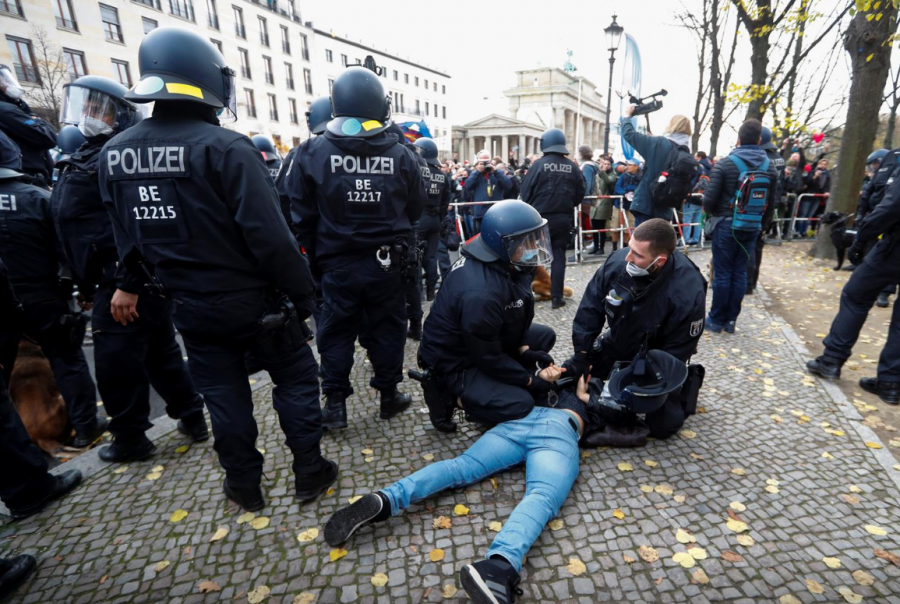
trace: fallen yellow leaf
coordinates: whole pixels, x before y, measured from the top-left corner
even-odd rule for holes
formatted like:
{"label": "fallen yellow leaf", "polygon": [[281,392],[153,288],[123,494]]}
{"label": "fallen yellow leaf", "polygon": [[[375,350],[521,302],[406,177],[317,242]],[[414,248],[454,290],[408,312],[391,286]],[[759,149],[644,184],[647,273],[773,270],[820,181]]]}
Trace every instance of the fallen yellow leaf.
{"label": "fallen yellow leaf", "polygon": [[352,505],[354,503],[358,501],[363,497],[361,496],[353,496],[348,499],[348,503]]}
{"label": "fallen yellow leaf", "polygon": [[566,568],[567,571],[574,576],[578,576],[586,572],[586,565],[576,557],[569,557],[569,563]]}
{"label": "fallen yellow leaf", "polygon": [[806,579],[805,582],[807,588],[811,593],[816,594],[820,594],[824,593],[824,588],[821,584],[814,580],[810,579]]}
{"label": "fallen yellow leaf", "polygon": [[221,587],[218,583],[208,580],[204,580],[199,583],[197,587],[198,587],[199,593],[203,594],[208,593],[221,591]]}
{"label": "fallen yellow leaf", "polygon": [[257,517],[250,521],[249,523],[251,527],[257,530],[262,530],[269,526],[270,520],[268,517]]}
{"label": "fallen yellow leaf", "polygon": [[777,486],[769,485],[764,489],[768,492],[772,494],[776,494],[780,491],[779,490]]}
{"label": "fallen yellow leaf", "polygon": [[690,568],[694,567],[696,563],[694,558],[687,552],[679,552],[674,554],[672,560],[680,565],[685,568]]}
{"label": "fallen yellow leaf", "polygon": [[676,532],[676,539],[678,542],[683,544],[696,543],[696,538],[684,529],[680,528]]}
{"label": "fallen yellow leaf", "polygon": [[333,562],[346,556],[348,551],[344,548],[335,548],[330,551],[329,556],[331,561]]}
{"label": "fallen yellow leaf", "polygon": [[154,481],[158,479],[162,476],[162,472],[151,472],[146,475],[146,479],[150,481]]}
{"label": "fallen yellow leaf", "polygon": [[697,547],[694,547],[686,551],[688,552],[694,560],[702,560],[707,559],[708,555],[705,549]]}
{"label": "fallen yellow leaf", "polygon": [[621,471],[626,472],[634,470],[631,464],[626,462],[621,462],[617,464],[617,468]]}
{"label": "fallen yellow leaf", "polygon": [[881,444],[875,442],[869,441],[868,441],[864,444],[868,447],[874,449],[881,449],[883,448]]}
{"label": "fallen yellow leaf", "polygon": [[451,519],[443,516],[438,516],[440,517],[434,519],[432,524],[434,529],[450,529],[452,525]]}
{"label": "fallen yellow leaf", "polygon": [[269,596],[270,592],[270,588],[264,585],[257,587],[251,591],[247,595],[247,600],[249,604],[259,604]]}
{"label": "fallen yellow leaf", "polygon": [[429,555],[429,559],[433,562],[437,562],[443,560],[445,555],[444,550],[439,548],[434,548],[436,549],[432,549]]}
{"label": "fallen yellow leaf", "polygon": [[839,559],[834,557],[826,557],[821,560],[826,564],[827,568],[836,569],[841,568],[841,563]]}
{"label": "fallen yellow leaf", "polygon": [[170,522],[175,523],[179,522],[188,516],[188,512],[182,509],[178,509],[172,514],[170,518]]}
{"label": "fallen yellow leaf", "polygon": [[373,455],[374,451],[371,449],[370,449],[366,448],[368,449],[363,449],[361,452],[361,454],[365,456],[369,456]]}
{"label": "fallen yellow leaf", "polygon": [[683,430],[679,433],[682,437],[687,439],[691,439],[695,438],[697,434],[694,431],[686,429],[684,430]]}
{"label": "fallen yellow leaf", "polygon": [[563,528],[564,524],[562,519],[553,519],[548,524],[549,528],[553,531],[559,530]]}
{"label": "fallen yellow leaf", "polygon": [[746,510],[746,506],[743,503],[735,501],[730,503],[730,508],[738,512],[743,512]]}
{"label": "fallen yellow leaf", "polygon": [[161,572],[171,564],[171,562],[166,560],[164,560],[157,563],[154,568],[157,573]]}
{"label": "fallen yellow leaf", "polygon": [[868,532],[873,535],[880,536],[884,536],[888,533],[885,529],[874,525],[867,525],[863,528]]}
{"label": "fallen yellow leaf", "polygon": [[434,460],[434,454],[431,453],[427,453],[422,456],[425,461],[430,461]]}
{"label": "fallen yellow leaf", "polygon": [[125,465],[127,466],[122,466],[113,471],[114,474],[121,474],[125,472],[129,469],[129,466]]}
{"label": "fallen yellow leaf", "polygon": [[151,469],[151,472],[160,472],[164,471],[165,467],[161,465],[157,465]]}
{"label": "fallen yellow leaf", "polygon": [[833,455],[826,451],[823,451],[822,456],[823,458],[828,459],[834,459]]}
{"label": "fallen yellow leaf", "polygon": [[388,576],[383,573],[378,573],[372,576],[370,580],[373,585],[377,587],[385,586],[388,581]]}
{"label": "fallen yellow leaf", "polygon": [[849,587],[843,586],[838,589],[838,593],[840,593],[848,603],[853,604],[858,604],[862,601],[863,597],[860,595],[852,591]]}
{"label": "fallen yellow leaf", "polygon": [[710,579],[702,568],[698,568],[692,575],[694,579],[697,583],[705,585],[709,583]]}
{"label": "fallen yellow leaf", "polygon": [[682,495],[674,495],[673,500],[677,503],[684,503],[686,499],[686,497]]}
{"label": "fallen yellow leaf", "polygon": [[733,519],[729,519],[727,522],[727,527],[731,530],[736,533],[740,533],[749,530],[749,526],[745,522]]}
{"label": "fallen yellow leaf", "polygon": [[454,598],[458,592],[458,590],[456,586],[452,584],[446,584],[443,588],[441,593],[443,598],[447,599]]}
{"label": "fallen yellow leaf", "polygon": [[626,563],[631,564],[637,561],[636,559],[625,554],[623,554],[623,561]]}
{"label": "fallen yellow leaf", "polygon": [[236,521],[239,525],[249,522],[256,517],[255,513],[251,512],[246,512],[238,517]]}
{"label": "fallen yellow leaf", "polygon": [[749,535],[744,534],[740,534],[736,536],[736,541],[741,545],[749,547],[755,544],[754,539]]}
{"label": "fallen yellow leaf", "polygon": [[731,474],[732,473],[739,476],[744,476],[746,472],[745,471],[744,469],[740,468],[734,468],[731,470]]}
{"label": "fallen yellow leaf", "polygon": [[618,519],[624,519],[625,515],[625,513],[620,509],[615,509],[613,512],[613,516]]}
{"label": "fallen yellow leaf", "polygon": [[658,466],[659,465],[657,461],[651,460],[645,460],[644,463],[649,467],[654,468]]}
{"label": "fallen yellow leaf", "polygon": [[640,490],[645,493],[650,493],[654,491],[653,486],[649,485],[640,485]]}
{"label": "fallen yellow leaf", "polygon": [[181,454],[185,453],[190,449],[190,445],[185,444],[187,445],[178,446],[175,450],[176,453]]}
{"label": "fallen yellow leaf", "polygon": [[862,489],[856,485],[852,485],[847,489],[852,493],[861,493]]}
{"label": "fallen yellow leaf", "polygon": [[459,516],[468,516],[470,509],[462,504],[458,504],[453,508],[454,515]]}
{"label": "fallen yellow leaf", "polygon": [[853,572],[852,576],[860,585],[865,586],[871,586],[875,583],[875,578],[870,574],[861,569]]}
{"label": "fallen yellow leaf", "polygon": [[303,592],[294,598],[292,604],[311,604],[315,601],[316,597],[315,595],[309,592]]}
{"label": "fallen yellow leaf", "polygon": [[220,527],[210,539],[210,542],[218,541],[224,538],[228,533],[228,527]]}
{"label": "fallen yellow leaf", "polygon": [[779,604],[802,604],[802,601],[797,598],[791,594],[784,594],[779,599]]}
{"label": "fallen yellow leaf", "polygon": [[303,531],[299,533],[297,538],[300,543],[305,543],[313,541],[318,537],[319,533],[319,528],[310,528],[310,529]]}
{"label": "fallen yellow leaf", "polygon": [[664,495],[673,495],[673,490],[671,486],[665,485],[657,485],[654,489],[655,492]]}
{"label": "fallen yellow leaf", "polygon": [[488,529],[489,530],[493,532],[498,532],[503,529],[502,528],[502,523],[498,521],[494,521],[489,524]]}

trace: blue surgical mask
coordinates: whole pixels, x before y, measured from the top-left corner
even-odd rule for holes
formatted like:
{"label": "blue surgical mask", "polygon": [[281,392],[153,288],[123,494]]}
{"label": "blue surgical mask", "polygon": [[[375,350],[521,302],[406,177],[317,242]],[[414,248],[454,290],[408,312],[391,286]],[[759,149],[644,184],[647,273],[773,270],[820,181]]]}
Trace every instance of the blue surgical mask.
{"label": "blue surgical mask", "polygon": [[522,259],[523,262],[530,262],[538,257],[540,251],[536,249],[528,249],[523,252]]}

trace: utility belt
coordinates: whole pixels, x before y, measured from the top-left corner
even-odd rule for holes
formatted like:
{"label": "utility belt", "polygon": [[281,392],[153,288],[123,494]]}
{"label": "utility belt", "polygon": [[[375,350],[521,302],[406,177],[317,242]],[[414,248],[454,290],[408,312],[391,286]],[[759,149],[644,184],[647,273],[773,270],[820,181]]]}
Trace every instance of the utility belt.
{"label": "utility belt", "polygon": [[418,244],[411,246],[404,240],[398,239],[391,245],[384,245],[379,247],[375,253],[376,260],[384,272],[389,272],[393,270],[399,270],[404,280],[416,279],[416,277],[423,253]]}
{"label": "utility belt", "polygon": [[439,216],[440,212],[438,207],[425,207],[423,211],[423,213],[428,215],[431,216]]}
{"label": "utility belt", "polygon": [[258,321],[257,340],[262,358],[277,359],[298,350],[313,338],[313,334],[304,321],[300,320],[299,316],[293,303],[287,296],[276,290],[266,293],[265,300],[265,311]]}
{"label": "utility belt", "polygon": [[169,299],[169,295],[168,291],[164,285],[155,274],[152,266],[138,251],[134,250],[125,257],[124,262],[126,270],[134,277],[143,281],[144,288],[147,293],[153,296]]}

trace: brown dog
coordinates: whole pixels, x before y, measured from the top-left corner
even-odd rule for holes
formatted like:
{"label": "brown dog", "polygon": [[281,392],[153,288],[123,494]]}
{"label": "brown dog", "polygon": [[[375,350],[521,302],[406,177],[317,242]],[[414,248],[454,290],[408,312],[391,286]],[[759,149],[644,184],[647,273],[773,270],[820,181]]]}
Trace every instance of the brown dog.
{"label": "brown dog", "polygon": [[16,361],[11,376],[9,390],[12,401],[26,429],[34,443],[51,455],[69,439],[72,431],[64,401],[58,388],[49,362],[42,352],[39,346],[25,340],[21,340]]}
{"label": "brown dog", "polygon": [[[535,301],[542,301],[551,300],[551,277],[548,271],[542,266],[538,266],[534,274],[532,286],[532,290],[535,295]],[[564,285],[564,297],[571,298],[574,294],[574,290],[570,287]]]}

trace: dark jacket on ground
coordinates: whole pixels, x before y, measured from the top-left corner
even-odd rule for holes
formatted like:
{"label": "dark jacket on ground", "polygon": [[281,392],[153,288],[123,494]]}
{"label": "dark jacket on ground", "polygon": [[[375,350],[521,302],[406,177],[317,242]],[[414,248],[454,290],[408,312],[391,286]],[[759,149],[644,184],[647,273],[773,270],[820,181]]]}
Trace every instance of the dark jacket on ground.
{"label": "dark jacket on ground", "polygon": [[660,173],[666,168],[667,161],[675,143],[663,136],[653,136],[640,133],[635,129],[630,120],[624,118],[620,123],[622,137],[639,152],[645,163],[643,171],[644,176],[637,188],[630,208],[631,212],[671,221],[673,210],[669,207],[661,207],[653,204],[650,194],[650,185],[659,178]]}
{"label": "dark jacket on ground", "polygon": [[523,182],[521,190],[521,199],[533,207],[545,218],[555,215],[572,216],[574,208],[581,204],[585,195],[585,179],[577,164],[560,153],[546,153],[532,164]]}
{"label": "dark jacket on ground", "polygon": [[26,174],[43,177],[46,184],[51,184],[51,178],[53,167],[48,151],[56,146],[57,142],[56,133],[51,125],[43,119],[32,115],[30,107],[22,100],[13,100],[0,91],[0,129],[19,146],[22,154],[22,171]]}
{"label": "dark jacket on ground", "polygon": [[442,374],[447,375],[468,367],[476,367],[499,382],[525,387],[531,375],[517,359],[519,348],[525,344],[525,339],[534,317],[534,302],[531,286],[533,274],[529,272],[511,272],[497,262],[487,263],[474,259],[464,247],[461,256],[445,279],[425,321],[420,351],[426,364]]}
{"label": "dark jacket on ground", "polygon": [[[469,175],[466,179],[463,194],[463,202],[498,201],[506,199],[511,188],[512,184],[508,175],[501,171],[494,170],[487,176],[472,168]],[[482,205],[480,206],[469,206],[476,218],[483,217],[490,206]]]}
{"label": "dark jacket on ground", "polygon": [[[730,159],[732,155],[740,157],[747,165],[748,169],[752,170],[760,168],[766,158],[766,153],[758,145],[744,145],[734,149],[729,156],[722,159],[714,167],[710,176],[710,181],[704,193],[703,202],[703,209],[710,217],[731,217],[733,212],[731,205],[739,185],[740,171],[736,164]],[[774,204],[778,173],[775,165],[770,160],[768,169],[772,182],[772,188],[770,192],[771,208]]]}

